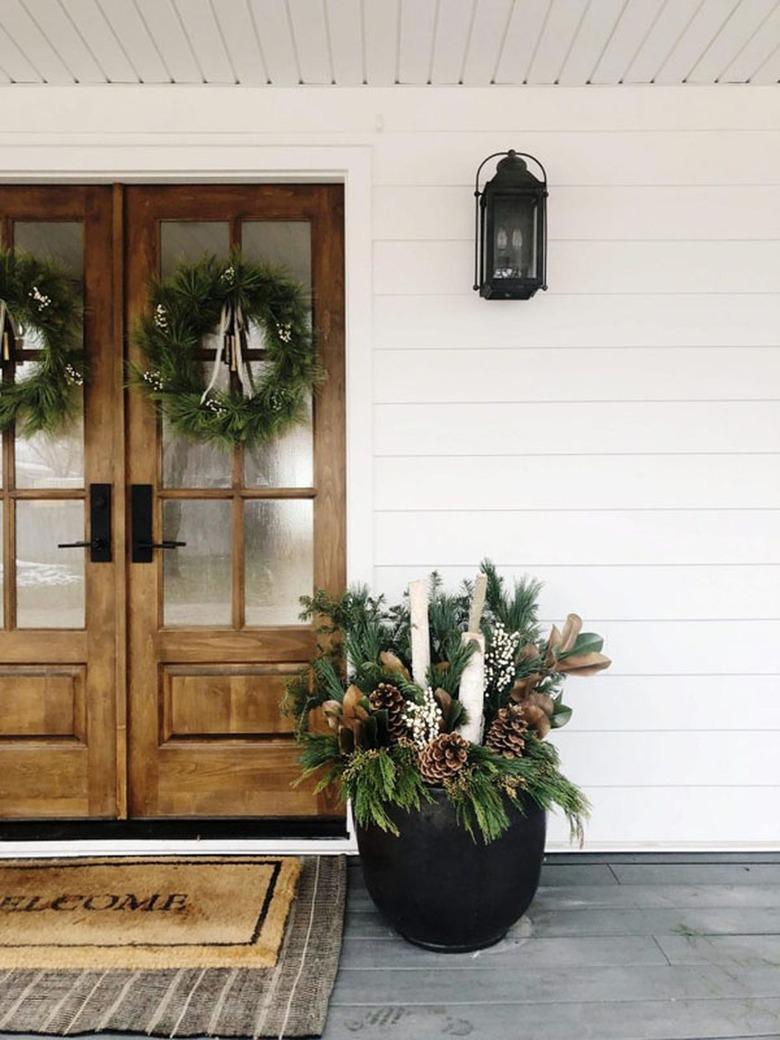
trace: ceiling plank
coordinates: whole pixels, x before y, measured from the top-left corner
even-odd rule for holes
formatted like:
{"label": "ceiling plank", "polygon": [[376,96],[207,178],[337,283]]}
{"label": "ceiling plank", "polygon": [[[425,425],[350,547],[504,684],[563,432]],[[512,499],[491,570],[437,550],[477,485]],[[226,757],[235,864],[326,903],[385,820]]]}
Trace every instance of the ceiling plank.
{"label": "ceiling plank", "polygon": [[623,77],[625,83],[652,83],[659,70],[699,8],[701,0],[665,0],[664,6],[649,31]]}
{"label": "ceiling plank", "polygon": [[719,81],[725,83],[736,83],[749,82],[757,72],[780,46],[780,2],[762,25],[760,30],[749,40],[720,77]]}
{"label": "ceiling plank", "polygon": [[532,84],[549,84],[557,81],[587,7],[587,0],[554,0],[549,13],[527,76],[527,81]]}
{"label": "ceiling plank", "polygon": [[716,37],[735,8],[735,0],[704,0],[654,78],[655,82],[661,84],[676,84],[686,82],[699,57]]}
{"label": "ceiling plank", "polygon": [[756,71],[751,77],[750,82],[755,84],[764,85],[777,84],[780,80],[780,46],[778,46],[762,65]]}
{"label": "ceiling plank", "polygon": [[776,7],[776,0],[742,0],[727,20],[718,34],[701,56],[687,78],[689,82],[706,83],[715,83]]}
{"label": "ceiling plank", "polygon": [[439,0],[439,8],[434,43],[431,80],[434,85],[458,84],[461,79],[468,40],[475,8],[476,0]]}
{"label": "ceiling plank", "polygon": [[204,81],[208,83],[236,83],[237,79],[229,58],[220,28],[217,22],[210,0],[173,0],[190,47],[195,55]]}
{"label": "ceiling plank", "polygon": [[602,55],[590,78],[591,83],[604,84],[621,83],[626,72],[662,9],[664,5],[664,0],[628,0],[612,35],[607,42]]}
{"label": "ceiling plank", "polygon": [[265,85],[268,79],[253,19],[246,0],[212,0],[215,15],[219,24],[236,78],[240,84],[252,86]]}
{"label": "ceiling plank", "polygon": [[31,82],[42,83],[42,77],[3,28],[0,25],[0,67],[5,81],[22,83]]}
{"label": "ceiling plank", "polygon": [[525,82],[530,64],[532,60],[547,18],[551,9],[551,0],[516,0],[509,22],[495,77],[496,83],[519,84]]}
{"label": "ceiling plank", "polygon": [[47,39],[56,43],[56,51],[76,81],[86,83],[105,83],[108,78],[63,7],[57,0],[26,0],[26,9]]}
{"label": "ceiling plank", "polygon": [[402,0],[400,18],[399,71],[398,78],[400,83],[421,85],[429,83],[431,74],[434,36],[437,14],[437,0]]}
{"label": "ceiling plank", "polygon": [[172,78],[180,82],[173,67],[165,63],[153,40],[153,36],[160,41],[160,50],[164,51],[169,38],[166,25],[161,14],[168,9],[169,0],[137,0],[129,3],[125,0],[98,0],[103,14],[126,53],[141,81],[147,83],[168,83]]}
{"label": "ceiling plank", "polygon": [[64,8],[89,49],[99,62],[107,80],[112,83],[137,83],[140,79],[95,0],[62,0]]}
{"label": "ceiling plank", "polygon": [[512,0],[478,0],[473,21],[463,69],[463,83],[470,85],[487,85],[494,81],[512,10]]}
{"label": "ceiling plank", "polygon": [[249,0],[265,64],[269,82],[281,86],[292,86],[301,83],[301,73],[298,62],[288,11],[284,0]]}
{"label": "ceiling plank", "polygon": [[326,24],[328,29],[331,61],[336,84],[345,86],[360,85],[364,82],[363,50],[362,41],[362,12],[360,0],[326,0]]}
{"label": "ceiling plank", "polygon": [[302,81],[307,84],[330,84],[333,79],[328,43],[328,29],[326,24],[324,0],[288,0],[288,4]]}
{"label": "ceiling plank", "polygon": [[369,85],[391,85],[397,81],[397,59],[399,35],[400,0],[363,0],[366,78]]}
{"label": "ceiling plank", "polygon": [[557,81],[564,85],[584,85],[590,81],[593,73],[598,64],[607,44],[613,37],[626,5],[625,0],[591,0],[582,19]]}
{"label": "ceiling plank", "polygon": [[76,79],[34,20],[17,0],[5,0],[2,10],[3,27],[22,53],[40,74],[45,83],[72,84]]}

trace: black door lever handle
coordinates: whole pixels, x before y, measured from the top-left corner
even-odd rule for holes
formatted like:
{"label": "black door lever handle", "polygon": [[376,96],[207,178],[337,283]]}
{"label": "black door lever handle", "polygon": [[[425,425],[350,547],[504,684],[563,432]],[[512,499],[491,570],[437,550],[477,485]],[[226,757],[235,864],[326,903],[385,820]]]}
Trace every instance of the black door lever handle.
{"label": "black door lever handle", "polygon": [[90,550],[90,559],[92,563],[110,563],[112,558],[111,547],[111,493],[112,489],[110,484],[94,483],[89,485],[89,531],[92,537],[88,540],[83,540],[67,543],[58,543],[58,548],[86,548]]}
{"label": "black door lever handle", "polygon": [[164,549],[166,550],[186,546],[187,543],[183,541],[171,540],[164,540],[159,543],[155,543],[143,541],[138,543],[139,547],[145,549]]}

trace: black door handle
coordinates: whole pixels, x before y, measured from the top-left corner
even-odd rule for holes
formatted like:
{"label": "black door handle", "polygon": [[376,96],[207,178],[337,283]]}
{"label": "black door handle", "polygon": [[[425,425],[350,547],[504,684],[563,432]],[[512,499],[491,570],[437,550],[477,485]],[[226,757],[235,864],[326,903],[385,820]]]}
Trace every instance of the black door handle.
{"label": "black door handle", "polygon": [[111,549],[111,485],[92,483],[89,489],[90,511],[90,532],[92,536],[90,540],[67,543],[58,543],[58,548],[89,548],[91,563],[110,563],[112,558]]}
{"label": "black door handle", "polygon": [[164,539],[158,543],[153,541],[153,490],[151,484],[137,484],[131,486],[131,525],[132,535],[131,560],[135,563],[151,563],[153,559],[153,552],[158,549],[169,550],[184,546],[186,542],[169,539]]}
{"label": "black door handle", "polygon": [[186,546],[187,543],[183,541],[171,540],[164,540],[159,543],[139,543],[139,547],[142,548],[155,550],[156,549],[166,549],[164,550],[174,549],[178,547]]}

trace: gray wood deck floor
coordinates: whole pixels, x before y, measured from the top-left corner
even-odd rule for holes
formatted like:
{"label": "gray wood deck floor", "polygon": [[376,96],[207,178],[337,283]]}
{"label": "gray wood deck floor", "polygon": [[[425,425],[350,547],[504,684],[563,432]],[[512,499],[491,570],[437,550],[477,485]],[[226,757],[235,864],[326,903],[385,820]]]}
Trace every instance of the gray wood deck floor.
{"label": "gray wood deck floor", "polygon": [[692,1040],[780,1036],[780,862],[683,862],[676,863],[626,862],[556,862],[545,867],[541,887],[527,918],[511,938],[496,948],[475,954],[442,956],[417,949],[394,936],[375,911],[363,885],[358,864],[350,864],[350,888],[342,959],[324,1040],[424,1040],[467,1036],[479,1040]]}
{"label": "gray wood deck floor", "polygon": [[376,913],[364,887],[357,862],[350,863],[350,886],[342,959],[323,1040],[426,1040],[460,1038],[483,1040],[739,1040],[759,1037],[780,1039],[780,854],[748,862],[721,855],[718,862],[687,862],[683,854],[661,863],[628,856],[589,860],[560,856],[544,867],[542,885],[527,918],[505,943],[477,954],[441,956],[415,948],[395,936]]}

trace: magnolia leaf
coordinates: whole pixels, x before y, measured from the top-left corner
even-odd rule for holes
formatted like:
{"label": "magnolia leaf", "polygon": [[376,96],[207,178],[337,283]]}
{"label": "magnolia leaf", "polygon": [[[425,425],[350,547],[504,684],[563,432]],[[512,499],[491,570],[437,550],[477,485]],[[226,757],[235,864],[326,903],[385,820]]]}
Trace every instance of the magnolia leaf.
{"label": "magnolia leaf", "polygon": [[523,715],[527,722],[530,728],[535,730],[541,740],[549,733],[551,726],[549,717],[545,711],[541,707],[531,704],[523,704]]}
{"label": "magnolia leaf", "polygon": [[547,648],[549,652],[554,653],[558,652],[562,646],[563,642],[563,637],[557,626],[553,625],[550,631],[547,644]]}
{"label": "magnolia leaf", "polygon": [[547,694],[540,692],[532,692],[527,699],[527,703],[540,707],[549,717],[555,712],[555,703],[552,697]]}
{"label": "magnolia leaf", "polygon": [[350,755],[356,750],[357,744],[355,733],[347,726],[343,724],[338,731],[338,742],[340,751],[345,755]]}
{"label": "magnolia leaf", "polygon": [[377,746],[386,746],[389,742],[389,732],[388,713],[386,709],[381,709],[373,713],[372,719],[375,723],[374,735]]}
{"label": "magnolia leaf", "polygon": [[380,654],[380,661],[385,671],[394,674],[401,674],[406,680],[411,681],[411,676],[407,668],[396,654],[391,651],[382,651]]}
{"label": "magnolia leaf", "polygon": [[557,670],[562,673],[584,675],[592,675],[609,667],[612,663],[610,659],[601,653],[592,653],[571,655],[558,662]]}
{"label": "magnolia leaf", "polygon": [[467,720],[467,712],[460,700],[453,700],[451,706],[447,721],[446,729],[451,732],[457,730],[464,725]]}
{"label": "magnolia leaf", "polygon": [[567,617],[561,637],[561,644],[559,653],[566,653],[572,650],[578,640],[582,625],[582,620],[580,616],[571,612]]}
{"label": "magnolia leaf", "polygon": [[552,728],[560,728],[569,722],[573,713],[571,708],[561,703],[558,703],[550,720]]}
{"label": "magnolia leaf", "polygon": [[362,691],[356,685],[351,684],[344,695],[343,706],[344,717],[353,717],[362,720],[367,720],[369,713],[366,706],[368,704]]}
{"label": "magnolia leaf", "polygon": [[581,654],[593,652],[599,653],[603,648],[603,638],[597,634],[589,633],[580,633],[570,652],[577,654]]}
{"label": "magnolia leaf", "polygon": [[534,688],[541,679],[541,673],[534,672],[516,681],[513,686],[510,692],[511,699],[517,702],[522,702],[531,694]]}
{"label": "magnolia leaf", "polygon": [[335,730],[338,729],[339,721],[343,713],[342,704],[335,700],[328,700],[322,704],[322,711],[330,728]]}

